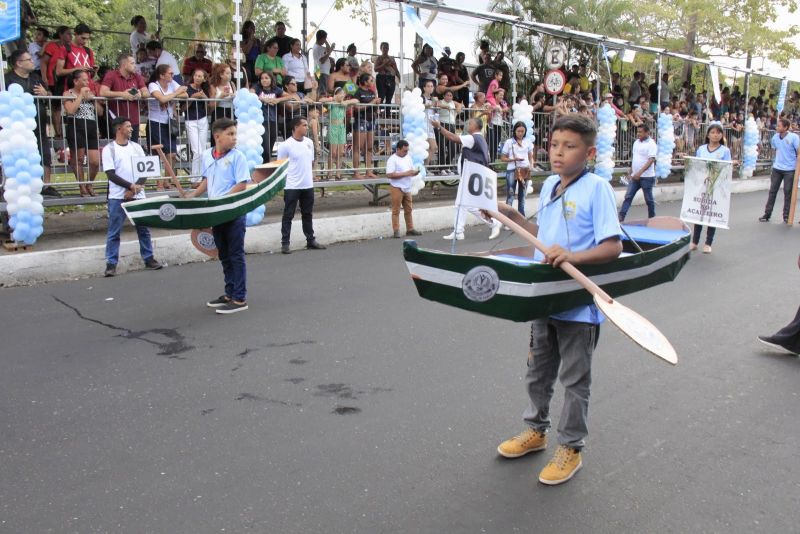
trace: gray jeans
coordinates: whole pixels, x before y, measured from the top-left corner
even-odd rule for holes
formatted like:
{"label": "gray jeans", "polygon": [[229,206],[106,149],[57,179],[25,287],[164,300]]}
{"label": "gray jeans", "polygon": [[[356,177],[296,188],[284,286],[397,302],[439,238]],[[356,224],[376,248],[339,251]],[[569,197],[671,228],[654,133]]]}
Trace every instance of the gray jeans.
{"label": "gray jeans", "polygon": [[530,402],[523,415],[525,422],[537,431],[546,432],[550,427],[550,404],[554,391],[555,382],[558,377],[566,391],[558,428],[558,443],[581,450],[588,432],[587,421],[591,379],[591,359],[599,334],[599,325],[558,320],[546,318],[533,321],[531,325],[530,349],[526,381]]}

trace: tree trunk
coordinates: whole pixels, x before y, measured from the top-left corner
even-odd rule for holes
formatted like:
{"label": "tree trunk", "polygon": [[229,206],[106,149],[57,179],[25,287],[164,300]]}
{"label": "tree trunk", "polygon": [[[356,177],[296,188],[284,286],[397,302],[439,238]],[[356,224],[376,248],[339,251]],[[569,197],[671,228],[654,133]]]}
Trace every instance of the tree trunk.
{"label": "tree trunk", "polygon": [[375,0],[370,0],[370,5],[372,33],[372,53],[375,57],[378,53],[377,32],[377,13],[376,4]]}
{"label": "tree trunk", "polygon": [[[697,14],[695,13],[690,15],[688,32],[686,40],[686,45],[684,49],[684,53],[690,56],[694,56],[694,50],[696,45],[697,29]],[[691,85],[692,72],[694,63],[684,60],[683,73],[682,77],[684,81],[688,81]]]}

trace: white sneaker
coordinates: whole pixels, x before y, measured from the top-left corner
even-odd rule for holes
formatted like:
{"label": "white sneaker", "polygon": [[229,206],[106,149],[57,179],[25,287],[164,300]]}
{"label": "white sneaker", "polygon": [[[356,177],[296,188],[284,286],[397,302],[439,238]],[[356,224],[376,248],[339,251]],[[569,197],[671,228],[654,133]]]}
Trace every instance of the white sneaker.
{"label": "white sneaker", "polygon": [[492,229],[490,234],[489,239],[492,240],[498,237],[500,234],[502,228],[502,224],[498,221],[494,221],[492,225]]}
{"label": "white sneaker", "polygon": [[453,240],[454,238],[457,240],[463,240],[465,237],[463,232],[458,233],[454,232],[451,233],[443,237],[443,239],[448,240]]}

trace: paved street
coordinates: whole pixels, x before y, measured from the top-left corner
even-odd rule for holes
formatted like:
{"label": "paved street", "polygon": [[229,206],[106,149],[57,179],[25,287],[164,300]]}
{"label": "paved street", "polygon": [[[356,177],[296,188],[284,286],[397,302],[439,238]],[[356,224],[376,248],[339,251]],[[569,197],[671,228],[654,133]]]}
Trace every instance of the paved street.
{"label": "paved street", "polygon": [[[767,193],[734,195],[732,231],[719,231],[712,256],[696,253],[675,282],[620,299],[655,323],[672,340],[681,360],[674,368],[645,353],[606,322],[595,354],[589,437],[582,470],[567,485],[546,488],[535,480],[550,451],[511,461],[497,458],[496,444],[522,429],[521,414],[527,398],[523,389],[528,327],[472,314],[419,299],[402,261],[400,240],[384,239],[333,246],[328,250],[248,257],[250,311],[230,317],[215,315],[203,302],[221,294],[221,268],[215,263],[168,267],[162,271],[1,290],[4,339],[0,365],[0,533],[79,532],[232,533],[539,532],[797,532],[799,528],[800,359],[766,351],[754,336],[773,332],[793,318],[798,304],[800,226],[757,223]],[[463,250],[487,248],[488,229],[469,229]],[[419,244],[446,249],[440,234],[425,234]],[[659,204],[659,215],[678,215],[679,203]],[[553,412],[556,424],[563,390],[557,389]],[[636,206],[628,218],[642,217],[644,206]]]}

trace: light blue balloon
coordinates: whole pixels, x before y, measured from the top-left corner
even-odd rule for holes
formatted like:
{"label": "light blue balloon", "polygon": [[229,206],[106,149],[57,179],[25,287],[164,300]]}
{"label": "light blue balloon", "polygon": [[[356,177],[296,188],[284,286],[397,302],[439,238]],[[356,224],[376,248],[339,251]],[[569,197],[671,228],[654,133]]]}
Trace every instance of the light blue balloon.
{"label": "light blue balloon", "polygon": [[31,181],[32,177],[30,173],[28,172],[23,171],[16,174],[15,178],[20,185],[26,185]]}
{"label": "light blue balloon", "polygon": [[20,96],[24,94],[24,90],[23,89],[20,85],[15,83],[16,84],[11,84],[8,88],[8,92],[12,95],[16,96]]}

